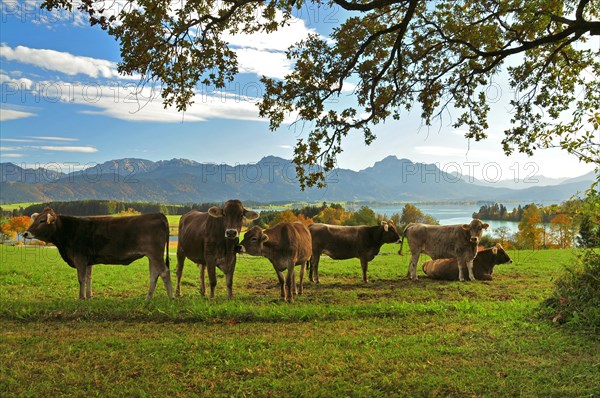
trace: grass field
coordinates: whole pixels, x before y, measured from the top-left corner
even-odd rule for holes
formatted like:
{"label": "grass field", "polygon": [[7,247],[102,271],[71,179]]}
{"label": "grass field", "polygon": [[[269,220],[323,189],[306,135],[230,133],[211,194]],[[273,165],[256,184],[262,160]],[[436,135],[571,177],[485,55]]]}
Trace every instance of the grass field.
{"label": "grass field", "polygon": [[[234,284],[235,299],[227,301],[223,275],[218,270],[217,298],[212,302],[199,295],[197,267],[187,262],[182,289],[184,297],[170,302],[160,281],[152,302],[143,301],[148,287],[148,266],[145,258],[128,266],[94,266],[94,298],[84,303],[77,300],[76,272],[63,262],[54,248],[0,247],[0,396],[10,397],[100,396],[104,397],[191,396],[230,397],[234,396],[331,397],[595,397],[600,391],[600,341],[598,336],[570,332],[536,316],[538,306],[553,290],[553,280],[575,256],[570,250],[509,252],[515,263],[496,267],[495,281],[462,283],[432,281],[423,276],[416,284],[405,279],[409,257],[396,255],[397,245],[388,245],[369,267],[370,284],[361,283],[359,260],[337,261],[323,259],[320,267],[321,285],[306,284],[304,294],[292,305],[278,301],[279,290],[273,268],[265,259],[246,256],[239,257]],[[171,249],[173,281],[175,256]]]}

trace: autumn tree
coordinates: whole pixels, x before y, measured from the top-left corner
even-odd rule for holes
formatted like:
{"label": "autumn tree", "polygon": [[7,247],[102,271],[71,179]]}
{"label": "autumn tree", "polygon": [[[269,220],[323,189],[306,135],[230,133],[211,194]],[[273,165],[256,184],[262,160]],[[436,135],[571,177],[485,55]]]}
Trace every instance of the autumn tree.
{"label": "autumn tree", "polygon": [[7,222],[0,224],[0,241],[3,243],[8,240],[14,238],[16,234],[11,228],[10,224]]}
{"label": "autumn tree", "polygon": [[18,236],[22,234],[22,233],[26,231],[30,224],[30,216],[15,216],[17,217],[12,217],[8,219],[7,225],[8,225],[7,229],[11,234],[11,236],[17,235]]}
{"label": "autumn tree", "polygon": [[344,225],[354,226],[363,225],[373,226],[378,224],[377,218],[375,212],[367,206],[362,206],[358,211],[352,212],[350,216],[345,220]]}
{"label": "autumn tree", "polygon": [[573,221],[571,217],[564,213],[559,213],[552,218],[550,222],[550,239],[553,246],[559,248],[569,248],[573,246]]}
{"label": "autumn tree", "polygon": [[538,249],[543,247],[545,242],[544,229],[541,224],[542,220],[542,215],[539,209],[535,204],[527,205],[523,210],[523,214],[521,220],[518,225],[517,242],[521,248]]}
{"label": "autumn tree", "polygon": [[494,229],[494,234],[497,238],[499,243],[506,249],[510,247],[509,237],[511,236],[510,229],[506,226],[501,226]]}
{"label": "autumn tree", "polygon": [[347,217],[344,208],[332,207],[327,207],[318,214],[314,219],[315,222],[323,223],[327,224],[336,225],[342,225],[346,221]]}
{"label": "autumn tree", "polygon": [[[262,32],[271,33],[292,22],[294,11],[308,5],[336,7],[345,11],[344,18],[328,37],[312,34],[289,49],[287,55],[293,65],[293,71],[282,80],[262,78],[266,90],[259,104],[260,115],[268,119],[272,130],[278,129],[290,115],[299,126],[311,126],[297,142],[294,157],[301,186],[324,185],[326,172],[334,168],[345,137],[355,131],[363,135],[366,145],[376,138],[372,128],[390,119],[400,119],[403,111],[417,108],[425,125],[442,122],[442,115],[451,114],[453,127],[466,129],[465,138],[479,140],[486,139],[490,108],[485,92],[501,71],[506,71],[513,95],[510,125],[504,132],[503,149],[507,155],[517,151],[531,154],[538,148],[559,147],[575,155],[582,161],[600,163],[600,145],[597,138],[600,122],[598,107],[600,96],[600,63],[597,46],[587,44],[589,39],[600,34],[600,2],[587,0],[505,0],[434,2],[411,0],[311,0],[235,0],[223,2],[192,0],[183,2],[155,1],[115,2],[44,0],[42,7],[49,9],[77,7],[87,15],[92,26],[98,24],[119,42],[122,60],[117,69],[125,75],[140,74],[143,83],[160,82],[163,104],[185,110],[192,104],[200,83],[222,89],[239,72],[236,54],[227,41],[227,35]],[[343,104],[338,99],[350,92],[354,100]],[[320,163],[325,169],[304,167]]]}
{"label": "autumn tree", "polygon": [[412,204],[409,203],[404,206],[399,222],[400,226],[405,226],[410,223],[421,223],[433,225],[438,225],[439,221],[429,215],[424,214],[421,210]]}

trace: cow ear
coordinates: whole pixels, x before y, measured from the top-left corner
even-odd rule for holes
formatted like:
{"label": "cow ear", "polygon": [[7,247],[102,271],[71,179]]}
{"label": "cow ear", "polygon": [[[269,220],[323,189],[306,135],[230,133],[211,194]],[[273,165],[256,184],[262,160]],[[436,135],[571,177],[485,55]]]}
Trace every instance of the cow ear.
{"label": "cow ear", "polygon": [[486,223],[482,225],[482,228],[485,229],[489,228],[490,225]]}
{"label": "cow ear", "polygon": [[386,221],[382,221],[381,225],[383,226],[385,232],[388,232],[389,228],[389,226],[387,222]]}
{"label": "cow ear", "polygon": [[244,216],[247,220],[251,221],[257,219],[259,216],[258,212],[247,210],[244,211]]}
{"label": "cow ear", "polygon": [[496,246],[492,248],[492,253],[493,255],[497,255],[498,251],[498,249]]}
{"label": "cow ear", "polygon": [[223,215],[223,210],[220,208],[215,206],[210,208],[209,208],[208,212],[210,216],[217,218],[222,217]]}
{"label": "cow ear", "polygon": [[30,217],[30,219],[32,222],[35,221],[36,217],[40,214],[38,213],[33,213]]}
{"label": "cow ear", "polygon": [[467,231],[470,230],[470,225],[468,224],[464,224],[460,227],[462,227],[462,229]]}
{"label": "cow ear", "polygon": [[269,240],[269,239],[267,235],[263,233],[260,238],[261,243],[262,242],[265,242]]}

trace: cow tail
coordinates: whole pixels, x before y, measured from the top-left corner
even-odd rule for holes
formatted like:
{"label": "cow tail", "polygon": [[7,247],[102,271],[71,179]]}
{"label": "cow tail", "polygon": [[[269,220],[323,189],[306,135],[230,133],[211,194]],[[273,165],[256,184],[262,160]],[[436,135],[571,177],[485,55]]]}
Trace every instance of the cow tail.
{"label": "cow tail", "polygon": [[169,248],[170,233],[170,229],[167,221],[167,229],[165,250],[166,254],[165,255],[165,264],[168,269],[170,268]]}
{"label": "cow tail", "polygon": [[399,255],[404,255],[402,254],[403,244],[404,240],[406,236],[406,233],[410,224],[408,224],[404,229],[402,233],[401,239],[400,242],[400,248],[398,252]]}
{"label": "cow tail", "polygon": [[166,243],[165,251],[166,249],[165,260],[165,264],[167,268],[170,268],[169,248],[169,236]]}

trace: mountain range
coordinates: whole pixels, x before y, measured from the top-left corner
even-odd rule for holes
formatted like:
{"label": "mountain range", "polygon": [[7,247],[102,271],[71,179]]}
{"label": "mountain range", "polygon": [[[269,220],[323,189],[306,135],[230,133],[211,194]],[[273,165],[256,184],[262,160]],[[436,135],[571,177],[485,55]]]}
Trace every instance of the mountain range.
{"label": "mountain range", "polygon": [[66,172],[56,165],[34,168],[23,168],[13,163],[0,163],[0,203],[9,203],[104,199],[167,203],[219,202],[231,198],[267,203],[291,201],[315,202],[326,201],[360,201],[399,202],[484,200],[489,201],[562,201],[589,188],[595,177],[593,172],[573,179],[551,180],[540,176],[530,180],[530,184],[523,184],[517,189],[504,181],[494,182],[479,181],[443,171],[435,164],[417,163],[391,155],[362,170],[337,169],[327,174],[327,188],[300,190],[296,177],[295,166],[290,160],[272,156],[268,156],[255,163],[234,165],[201,163],[185,159],[175,159],[156,162],[132,158],[113,160],[82,170]]}

